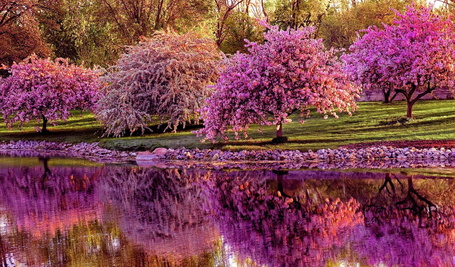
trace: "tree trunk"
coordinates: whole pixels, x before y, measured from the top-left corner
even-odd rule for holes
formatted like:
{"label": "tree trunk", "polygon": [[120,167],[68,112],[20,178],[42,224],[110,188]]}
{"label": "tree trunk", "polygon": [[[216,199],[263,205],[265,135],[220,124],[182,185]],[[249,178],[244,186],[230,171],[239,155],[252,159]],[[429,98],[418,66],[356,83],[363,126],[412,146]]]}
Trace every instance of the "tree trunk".
{"label": "tree trunk", "polygon": [[287,171],[273,170],[273,173],[276,173],[277,181],[277,191],[281,196],[286,197],[292,198],[292,197],[284,192],[284,179],[283,179],[285,174],[289,174],[288,173]]}
{"label": "tree trunk", "polygon": [[277,122],[276,129],[276,138],[282,138],[283,136],[282,128],[282,124],[280,121],[278,124]]}
{"label": "tree trunk", "polygon": [[407,118],[412,119],[412,115],[413,107],[414,102],[412,101],[407,101]]}
{"label": "tree trunk", "polygon": [[43,122],[42,126],[42,130],[40,131],[43,133],[48,133],[49,131],[47,129],[47,122],[48,122],[47,118],[43,115],[42,116]]}
{"label": "tree trunk", "polygon": [[272,143],[276,144],[288,142],[288,138],[283,136],[282,126],[282,122],[280,122],[276,124],[276,137],[272,139]]}
{"label": "tree trunk", "polygon": [[391,94],[390,90],[387,90],[383,89],[383,95],[384,97],[383,104],[387,104],[391,103],[390,98],[390,92]]}

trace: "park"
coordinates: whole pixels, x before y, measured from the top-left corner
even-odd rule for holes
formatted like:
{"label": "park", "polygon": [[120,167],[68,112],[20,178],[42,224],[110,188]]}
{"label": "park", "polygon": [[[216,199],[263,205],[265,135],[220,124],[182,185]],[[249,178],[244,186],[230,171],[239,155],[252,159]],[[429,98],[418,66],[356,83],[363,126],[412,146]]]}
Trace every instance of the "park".
{"label": "park", "polygon": [[434,266],[455,266],[455,197],[455,100],[455,1],[300,0],[126,1],[108,0],[92,1],[18,2],[5,0],[0,9],[0,46],[4,51],[0,56],[0,214],[2,221],[0,240],[2,266]]}

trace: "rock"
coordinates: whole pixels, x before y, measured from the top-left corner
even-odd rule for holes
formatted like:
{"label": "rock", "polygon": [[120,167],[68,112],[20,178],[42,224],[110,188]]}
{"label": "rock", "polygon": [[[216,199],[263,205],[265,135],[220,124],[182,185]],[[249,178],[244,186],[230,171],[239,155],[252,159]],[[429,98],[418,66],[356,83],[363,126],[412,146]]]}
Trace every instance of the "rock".
{"label": "rock", "polygon": [[148,151],[144,151],[146,152],[138,152],[136,156],[136,162],[140,161],[144,161],[153,160],[159,159],[159,156],[155,154]]}
{"label": "rock", "polygon": [[210,160],[213,161],[218,161],[219,159],[219,154],[217,153],[213,155]]}
{"label": "rock", "polygon": [[164,156],[168,151],[168,150],[169,149],[165,148],[159,147],[161,148],[156,148],[153,152],[153,154],[160,156]]}

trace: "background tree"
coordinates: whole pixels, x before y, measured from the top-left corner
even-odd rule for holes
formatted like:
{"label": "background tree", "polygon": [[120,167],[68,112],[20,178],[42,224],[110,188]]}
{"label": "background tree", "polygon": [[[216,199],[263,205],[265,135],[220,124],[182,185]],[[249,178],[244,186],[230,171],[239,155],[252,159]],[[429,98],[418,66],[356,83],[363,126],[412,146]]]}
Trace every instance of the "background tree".
{"label": "background tree", "polygon": [[276,27],[271,27],[269,32],[264,34],[265,44],[248,43],[248,54],[237,53],[225,62],[227,66],[215,87],[215,93],[208,99],[207,104],[203,111],[204,129],[197,132],[211,140],[221,137],[227,139],[226,131],[230,125],[238,138],[238,132],[244,132],[246,138],[249,124],[256,123],[266,125],[277,124],[276,141],[284,141],[282,134],[282,123],[287,121],[289,115],[297,111],[303,116],[311,106],[315,106],[320,113],[329,113],[336,116],[336,111],[353,111],[356,107],[354,100],[359,92],[358,88],[348,81],[342,71],[342,66],[335,56],[335,50],[325,50],[321,40],[311,39],[314,28],[304,28],[296,30],[280,30]]}
{"label": "background tree", "polygon": [[301,27],[312,26],[318,29],[322,22],[324,17],[327,15],[334,0],[277,0],[271,23],[277,25],[282,29],[292,28],[296,29]]}
{"label": "background tree", "polygon": [[218,18],[224,21],[218,21],[217,27],[223,27],[216,30],[216,41],[222,51],[227,54],[233,54],[238,51],[243,52],[247,52],[245,40],[256,41],[262,41],[262,31],[265,29],[260,25],[259,20],[264,19],[263,15],[260,11],[263,7],[256,5],[250,0],[246,0],[238,5],[223,18]]}
{"label": "background tree", "polygon": [[224,40],[226,36],[226,24],[228,21],[229,17],[236,9],[236,7],[246,0],[214,0],[215,2],[216,9],[217,13],[217,18],[215,34],[215,38],[217,46],[220,47]]}
{"label": "background tree", "polygon": [[61,59],[57,59],[54,61],[47,59],[39,59],[33,55],[22,62],[11,67],[11,76],[0,81],[0,110],[8,127],[12,127],[17,121],[20,125],[31,120],[36,120],[42,123],[41,132],[47,132],[47,122],[55,123],[60,119],[65,120],[71,115],[70,111],[74,109],[91,109],[96,100],[99,86],[99,72],[74,65],[69,64],[67,60]]}
{"label": "background tree", "polygon": [[152,38],[146,39],[136,46],[129,47],[127,53],[123,54],[104,79],[110,84],[103,89],[103,95],[98,104],[96,115],[105,127],[105,135],[122,136],[128,131],[132,133],[141,129],[142,135],[151,123],[167,124],[165,130],[171,128],[174,132],[181,123],[185,127],[186,123],[195,123],[199,122],[197,110],[201,108],[206,98],[211,95],[212,91],[207,85],[215,82],[219,75],[219,68],[218,63],[221,58],[221,54],[213,41],[190,33],[182,35],[158,33]]}
{"label": "background tree", "polygon": [[417,0],[371,0],[355,1],[340,0],[333,1],[326,15],[322,19],[318,37],[322,38],[326,47],[331,47],[348,49],[351,44],[356,40],[358,32],[371,26],[376,26],[381,29],[384,24],[391,24],[395,16],[394,10],[404,11],[406,6],[415,2],[424,2]]}
{"label": "background tree", "polygon": [[105,67],[115,64],[126,45],[136,45],[142,36],[149,37],[157,30],[164,29],[170,29],[180,33],[195,31],[210,36],[213,25],[215,11],[213,1],[193,0],[189,1],[149,0],[66,0],[40,0],[40,8],[37,14],[43,36],[53,52],[53,56],[67,58],[78,64],[83,62],[91,66],[99,65]]}
{"label": "background tree", "polygon": [[[384,99],[383,98],[383,103],[391,103],[397,94],[394,89],[394,84],[389,81],[388,78],[383,76],[381,70],[384,65],[386,60],[384,57],[387,53],[386,47],[382,46],[382,43],[386,37],[384,31],[378,30],[370,33],[362,37],[362,41],[357,41],[356,46],[361,43],[362,49],[352,47],[355,51],[355,53],[342,57],[346,64],[346,71],[352,79],[356,81],[363,86],[364,90],[378,90],[382,91]],[[374,29],[378,29],[375,26]]]}
{"label": "background tree", "polygon": [[22,0],[18,1],[4,0],[0,0],[0,65],[5,64],[3,65],[11,66],[14,62],[18,62],[34,53],[40,56],[45,56],[49,55],[49,49],[43,41],[40,34],[38,23],[34,15],[37,10],[37,3],[33,0]]}
{"label": "background tree", "polygon": [[155,31],[170,28],[175,30],[182,29],[186,32],[196,27],[211,15],[212,6],[212,2],[200,0],[177,0],[173,1],[167,0],[101,0],[105,13],[104,17],[115,24],[117,32],[127,41],[131,44],[138,42],[141,36],[150,37]]}
{"label": "background tree", "polygon": [[114,24],[105,18],[105,10],[99,1],[88,1],[83,0],[79,1],[69,0],[65,1],[59,0],[46,0],[46,8],[43,8],[38,15],[39,20],[43,37],[49,45],[55,57],[68,58],[73,62],[80,64],[83,62],[92,67],[96,65],[106,67],[111,64],[114,64],[120,54],[125,41],[120,38],[116,33],[116,28]]}
{"label": "background tree", "polygon": [[[354,79],[368,87],[376,83],[384,84],[389,83],[394,89],[396,93],[403,95],[407,103],[407,118],[412,118],[412,109],[414,104],[423,97],[442,87],[453,88],[455,71],[454,67],[455,59],[455,40],[454,23],[432,13],[430,8],[424,7],[410,6],[405,13],[397,13],[397,18],[392,26],[386,25],[384,29],[373,27],[368,28],[365,35],[357,40],[350,48],[352,53],[343,57],[347,64],[347,70]],[[375,43],[373,47],[371,41]]]}

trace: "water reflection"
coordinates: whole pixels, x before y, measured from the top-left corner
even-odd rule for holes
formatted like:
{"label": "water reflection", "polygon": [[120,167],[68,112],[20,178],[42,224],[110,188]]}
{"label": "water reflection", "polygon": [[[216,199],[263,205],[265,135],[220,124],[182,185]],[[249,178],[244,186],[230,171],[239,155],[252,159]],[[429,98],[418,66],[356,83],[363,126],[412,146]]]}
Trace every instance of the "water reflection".
{"label": "water reflection", "polygon": [[[331,263],[357,264],[395,266],[454,266],[455,219],[453,197],[446,193],[453,192],[453,180],[416,180],[405,174],[382,174],[384,180],[356,180],[354,185],[352,179],[318,179],[307,181],[296,179],[285,180],[286,172],[267,173],[247,177],[242,173],[231,173],[220,178],[214,183],[207,186],[214,198],[212,209],[216,211],[216,216],[220,221],[229,222],[225,225],[220,224],[221,232],[237,253],[241,262],[253,262],[270,266],[324,266]],[[346,190],[347,186],[355,192],[356,198]],[[377,188],[376,194],[372,193],[371,188]],[[404,180],[397,179],[404,176]]]}
{"label": "water reflection", "polygon": [[[105,200],[116,209],[104,215],[111,216],[113,220],[117,220],[121,231],[148,253],[152,255],[158,255],[169,264],[199,265],[198,260],[190,258],[207,253],[211,254],[220,237],[218,230],[207,215],[208,211],[200,208],[207,205],[206,200],[202,195],[201,188],[195,185],[195,181],[206,178],[206,174],[197,171],[181,170],[166,170],[120,167],[105,169],[104,174],[105,178],[100,184]],[[212,262],[204,259],[204,266]]]}
{"label": "water reflection", "polygon": [[402,169],[385,173],[365,171],[349,172],[307,170],[303,171],[210,171],[142,168],[133,166],[106,166],[69,162],[59,159],[42,157],[38,159],[3,162],[0,172],[0,260],[3,266],[182,266],[331,266],[335,265],[398,266],[454,266],[455,226],[455,204],[453,177],[436,178],[433,171],[431,177],[424,173]]}
{"label": "water reflection", "polygon": [[[58,265],[68,261],[71,256],[71,250],[66,249],[80,242],[71,243],[66,241],[72,240],[71,232],[82,227],[90,227],[85,223],[97,220],[100,204],[94,192],[96,180],[100,177],[100,169],[93,167],[73,167],[63,166],[56,168],[49,168],[49,158],[38,158],[40,165],[34,165],[29,162],[23,166],[4,167],[0,169],[0,202],[2,207],[1,218],[6,222],[2,228],[0,252],[3,266],[14,266],[19,265],[36,266],[45,264],[52,265]],[[79,248],[92,247],[91,242],[86,242]]]}

